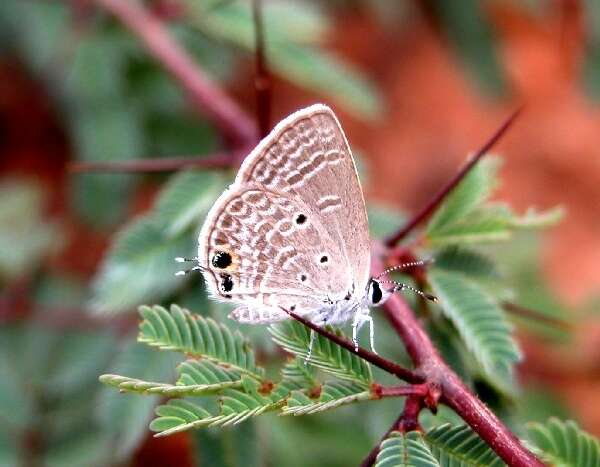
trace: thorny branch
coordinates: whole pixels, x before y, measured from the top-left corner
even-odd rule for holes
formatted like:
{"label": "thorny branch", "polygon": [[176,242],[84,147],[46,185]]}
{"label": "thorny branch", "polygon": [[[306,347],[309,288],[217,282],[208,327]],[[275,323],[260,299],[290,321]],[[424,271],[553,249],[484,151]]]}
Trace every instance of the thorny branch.
{"label": "thorny branch", "polygon": [[[400,296],[392,295],[384,305],[385,315],[400,337],[415,366],[414,371],[427,382],[439,384],[440,394],[440,402],[445,404],[451,408],[509,465],[519,467],[544,466],[538,458],[525,448],[518,439],[478,397],[472,393],[442,358],[410,308]],[[384,264],[379,256],[373,255],[372,275],[377,275],[384,271]]]}
{"label": "thorny branch", "polygon": [[404,227],[385,240],[385,245],[391,247],[395,245],[404,238],[433,213],[447,196],[486,153],[497,143],[510,127],[521,113],[523,108],[520,107],[510,115],[485,144],[474,154],[448,183],[418,212],[410,219]]}

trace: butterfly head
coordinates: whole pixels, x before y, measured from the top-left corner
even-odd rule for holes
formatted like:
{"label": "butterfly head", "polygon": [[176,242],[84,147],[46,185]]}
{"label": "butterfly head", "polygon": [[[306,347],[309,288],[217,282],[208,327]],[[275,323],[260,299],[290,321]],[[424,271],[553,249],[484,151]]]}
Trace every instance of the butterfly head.
{"label": "butterfly head", "polygon": [[367,288],[367,298],[369,306],[378,306],[382,304],[394,293],[394,289],[389,289],[384,287],[379,280],[375,278],[371,278],[368,283]]}

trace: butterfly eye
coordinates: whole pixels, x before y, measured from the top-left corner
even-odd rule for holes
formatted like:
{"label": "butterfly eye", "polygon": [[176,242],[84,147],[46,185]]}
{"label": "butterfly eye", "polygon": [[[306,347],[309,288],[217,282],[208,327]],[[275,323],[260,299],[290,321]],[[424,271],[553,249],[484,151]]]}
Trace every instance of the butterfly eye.
{"label": "butterfly eye", "polygon": [[371,303],[375,305],[379,303],[382,299],[383,298],[383,294],[380,286],[378,282],[374,280],[371,283],[370,291],[371,293]]}

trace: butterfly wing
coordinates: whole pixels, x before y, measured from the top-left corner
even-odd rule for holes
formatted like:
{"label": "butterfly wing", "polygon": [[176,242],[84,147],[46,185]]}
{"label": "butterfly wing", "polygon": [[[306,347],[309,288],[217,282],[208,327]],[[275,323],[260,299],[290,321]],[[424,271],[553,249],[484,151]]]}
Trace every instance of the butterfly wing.
{"label": "butterfly wing", "polygon": [[215,297],[245,305],[235,318],[246,321],[273,321],[288,317],[279,307],[291,307],[304,314],[315,312],[332,300],[338,300],[350,292],[363,295],[369,276],[369,247],[368,226],[364,201],[353,158],[341,127],[331,109],[321,104],[297,112],[280,122],[245,160],[233,184],[218,200],[207,217],[200,236],[198,256],[210,289]]}

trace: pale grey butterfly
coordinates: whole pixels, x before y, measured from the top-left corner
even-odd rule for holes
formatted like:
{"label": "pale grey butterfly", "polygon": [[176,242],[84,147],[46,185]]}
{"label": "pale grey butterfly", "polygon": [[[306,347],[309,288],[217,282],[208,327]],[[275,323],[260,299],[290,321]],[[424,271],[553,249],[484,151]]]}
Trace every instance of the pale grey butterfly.
{"label": "pale grey butterfly", "polygon": [[[209,212],[199,235],[197,257],[190,260],[177,257],[178,261],[197,261],[197,266],[189,270],[201,270],[213,298],[238,305],[229,317],[242,323],[265,324],[289,319],[288,310],[305,317],[316,324],[340,324],[352,320],[353,340],[357,349],[357,332],[364,323],[369,322],[371,346],[374,351],[373,324],[368,307],[383,304],[393,292],[408,288],[428,298],[432,297],[406,285],[370,277],[370,243],[365,203],[354,160],[340,123],[330,108],[320,103],[293,113],[278,124],[245,159],[234,181],[217,200]],[[308,354],[312,351],[313,333]]]}

